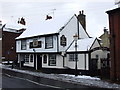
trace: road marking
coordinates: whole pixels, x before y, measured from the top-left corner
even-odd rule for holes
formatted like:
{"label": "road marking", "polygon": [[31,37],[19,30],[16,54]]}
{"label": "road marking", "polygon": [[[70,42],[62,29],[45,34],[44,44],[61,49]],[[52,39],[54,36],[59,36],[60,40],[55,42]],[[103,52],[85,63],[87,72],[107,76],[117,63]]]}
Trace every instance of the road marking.
{"label": "road marking", "polygon": [[6,76],[16,78],[28,81],[35,84],[48,87],[55,88],[61,89],[60,88],[62,87],[60,87],[49,85],[38,83],[28,79],[18,77],[9,75],[10,74],[5,74]]}

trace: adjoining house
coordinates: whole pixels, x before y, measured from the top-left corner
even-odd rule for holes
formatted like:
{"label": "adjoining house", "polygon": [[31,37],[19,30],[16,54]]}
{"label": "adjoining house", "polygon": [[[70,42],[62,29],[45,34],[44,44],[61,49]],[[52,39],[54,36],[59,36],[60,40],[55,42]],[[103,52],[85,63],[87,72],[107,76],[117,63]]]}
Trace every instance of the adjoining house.
{"label": "adjoining house", "polygon": [[25,30],[26,29],[25,25],[25,21],[24,18],[21,18],[20,21],[22,22],[14,22],[12,21],[7,23],[3,25],[2,26],[1,30],[0,30],[2,37],[2,41],[1,39],[2,45],[2,53],[1,51],[2,54],[1,59],[4,61],[8,61],[9,64],[9,61],[13,61],[17,59],[16,50],[16,43],[15,38],[22,34]]}
{"label": "adjoining house", "polygon": [[102,47],[105,47],[110,48],[110,31],[109,33],[108,28],[107,30],[105,26],[103,30],[104,32],[99,38],[102,40],[100,42]]}
{"label": "adjoining house", "polygon": [[[107,58],[105,58],[101,59],[101,65],[102,63],[101,72],[101,77],[104,78],[108,78],[109,80],[110,76],[110,52],[107,54]],[[105,32],[99,37],[101,40],[100,39],[101,47],[107,49],[105,50],[110,51],[110,32],[109,33],[108,28],[107,30],[105,26],[103,30]]]}
{"label": "adjoining house", "polygon": [[107,12],[108,16],[109,14],[109,21],[110,35],[110,59],[111,63],[110,72],[110,76],[111,80],[116,81],[120,81],[120,34],[119,36],[120,32],[120,0],[116,0],[116,3],[119,5],[116,5],[116,7],[108,11]]}
{"label": "adjoining house", "polygon": [[[70,18],[66,17],[64,20],[63,17],[59,16],[55,18],[49,20],[45,20],[41,21],[39,25],[34,27],[32,26],[27,28],[27,30],[18,37],[16,39],[16,52],[18,56],[18,62],[20,63],[20,67],[25,66],[27,66],[35,68],[37,70],[41,70],[47,72],[67,73],[74,73],[75,71],[75,59],[77,59],[77,70],[78,74],[92,74],[96,72],[93,70],[97,70],[96,71],[101,68],[100,58],[107,58],[107,54],[108,52],[104,50],[103,49],[97,39],[98,38],[91,38],[81,24],[78,19],[79,19],[77,15],[74,15]],[[77,35],[77,51],[75,51],[75,44],[76,42],[73,37],[73,36]],[[79,16],[84,15],[82,11]]]}
{"label": "adjoining house", "polygon": [[75,43],[72,44],[70,48],[69,48],[67,52],[67,56],[66,59],[67,57],[66,63],[67,67],[69,67],[73,69],[74,69],[75,65],[74,60],[75,62],[75,58],[71,58],[76,54],[74,53],[77,53],[78,61],[78,69],[81,74],[85,74],[96,75],[100,74],[100,70],[102,66],[103,68],[103,65],[101,61],[102,59],[106,59],[108,58],[107,55],[109,52],[106,48],[102,48],[97,38],[85,38],[83,39],[79,39],[77,43],[78,45],[77,44],[78,49],[77,47],[77,52],[75,52]]}

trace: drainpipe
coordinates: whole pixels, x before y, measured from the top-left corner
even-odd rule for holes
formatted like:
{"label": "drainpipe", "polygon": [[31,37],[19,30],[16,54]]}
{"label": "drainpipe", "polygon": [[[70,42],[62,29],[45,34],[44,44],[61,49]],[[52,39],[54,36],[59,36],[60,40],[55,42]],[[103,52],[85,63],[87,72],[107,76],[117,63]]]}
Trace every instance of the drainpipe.
{"label": "drainpipe", "polygon": [[86,52],[85,54],[85,71],[86,69]]}
{"label": "drainpipe", "polygon": [[65,59],[65,52],[63,50],[62,54],[63,60],[63,68],[65,65],[65,61],[64,63]]}
{"label": "drainpipe", "polygon": [[20,55],[18,53],[19,65],[20,69],[21,67],[21,62]]}

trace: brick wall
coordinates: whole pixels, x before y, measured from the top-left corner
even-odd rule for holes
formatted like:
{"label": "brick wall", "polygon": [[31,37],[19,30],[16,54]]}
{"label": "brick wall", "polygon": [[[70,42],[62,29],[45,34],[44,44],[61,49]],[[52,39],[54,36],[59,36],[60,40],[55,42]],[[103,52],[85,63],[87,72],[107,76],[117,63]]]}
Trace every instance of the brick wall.
{"label": "brick wall", "polygon": [[111,75],[110,75],[112,80],[115,80],[120,81],[120,8],[119,8],[109,11],[106,12],[109,14],[109,19],[110,33],[110,52],[111,62],[111,66],[110,71]]}
{"label": "brick wall", "polygon": [[2,33],[2,57],[5,57],[5,60],[15,60],[16,58],[16,45],[15,38],[19,36],[21,33],[17,33],[4,31]]}

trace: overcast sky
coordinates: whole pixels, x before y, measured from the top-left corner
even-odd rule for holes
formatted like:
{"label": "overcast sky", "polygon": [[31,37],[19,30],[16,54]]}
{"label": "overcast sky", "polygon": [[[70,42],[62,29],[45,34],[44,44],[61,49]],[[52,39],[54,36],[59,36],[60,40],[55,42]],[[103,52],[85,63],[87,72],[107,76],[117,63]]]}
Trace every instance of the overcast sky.
{"label": "overcast sky", "polygon": [[103,28],[105,27],[109,28],[108,20],[108,16],[106,12],[106,11],[115,6],[115,1],[113,0],[1,0],[0,7],[0,20],[2,20],[4,24],[5,23],[11,20],[16,20],[20,17],[24,17],[26,20],[28,27],[30,23],[34,24],[35,22],[39,22],[41,18],[46,18],[44,17],[48,14],[53,16],[53,19],[59,15],[67,17],[68,16],[76,14],[78,15],[79,11],[84,10],[84,12],[86,15],[86,19],[87,31],[90,35],[91,36],[96,36],[96,37],[100,36],[103,32]]}

